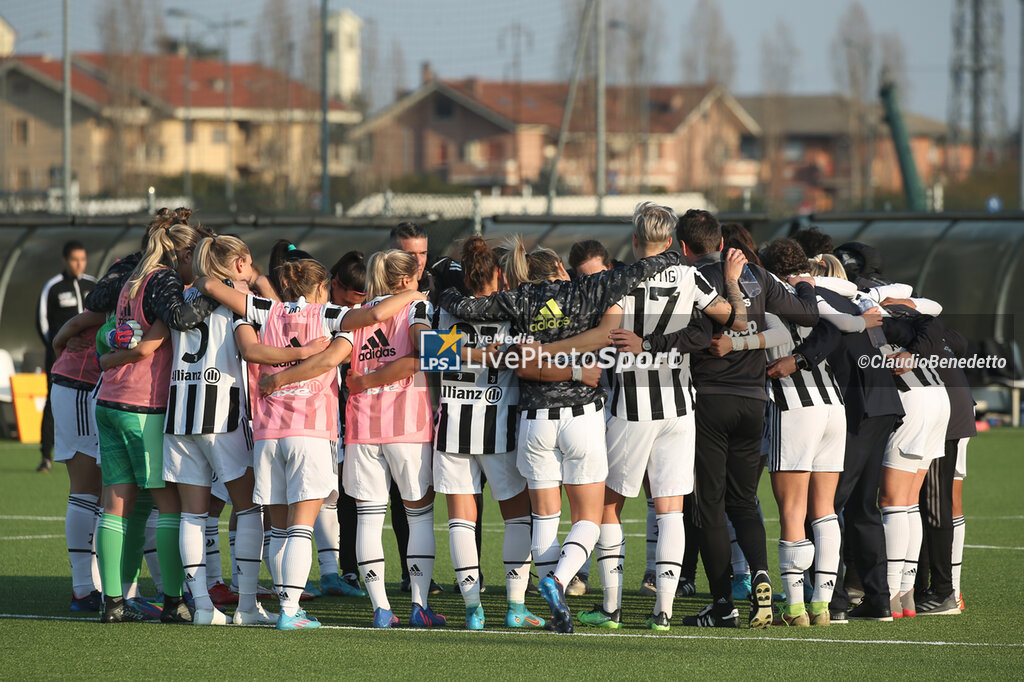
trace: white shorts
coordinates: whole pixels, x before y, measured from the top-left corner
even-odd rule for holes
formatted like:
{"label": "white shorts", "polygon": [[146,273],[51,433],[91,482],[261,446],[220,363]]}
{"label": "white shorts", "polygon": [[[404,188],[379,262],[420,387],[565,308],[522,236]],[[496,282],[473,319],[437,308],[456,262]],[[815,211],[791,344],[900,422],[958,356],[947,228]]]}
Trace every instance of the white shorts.
{"label": "white shorts", "polygon": [[968,443],[970,439],[969,437],[958,439],[957,450],[957,454],[954,472],[954,479],[962,480],[966,478],[966,459]]}
{"label": "white shorts", "polygon": [[883,467],[909,472],[928,468],[932,460],[943,456],[945,452],[945,435],[949,421],[950,407],[947,392],[943,386],[927,386],[899,392],[905,413],[902,422],[889,439],[883,461]]}
{"label": "white shorts", "polygon": [[557,419],[532,419],[522,418],[518,437],[519,449],[517,467],[532,489],[557,487],[561,483],[575,485],[605,482],[608,474],[608,462],[605,435],[604,410],[576,416],[568,416]]}
{"label": "white shorts", "polygon": [[210,489],[211,495],[226,503],[230,502],[230,495],[224,482],[214,475],[214,479],[211,483]]}
{"label": "white shorts", "polygon": [[233,431],[224,433],[179,435],[166,434],[163,440],[163,477],[165,481],[212,488],[214,483],[223,484],[243,476],[248,468],[253,467],[253,451],[250,445],[251,441],[246,432],[247,426],[243,424]]}
{"label": "white shorts", "polygon": [[651,497],[656,498],[691,494],[694,484],[695,420],[692,412],[684,416],[652,421],[629,421],[613,416],[608,420],[606,433],[608,460],[607,488],[629,498],[636,497],[642,488],[644,473],[648,473]]}
{"label": "white shorts", "polygon": [[345,493],[357,500],[383,503],[388,501],[392,478],[397,483],[402,499],[411,502],[424,498],[432,485],[432,448],[430,443],[386,443],[382,444],[350,443],[345,446],[346,454],[342,475]]}
{"label": "white shorts", "polygon": [[846,415],[844,405],[834,405],[816,405],[779,411],[778,421],[772,424],[770,438],[771,446],[768,458],[769,472],[841,472],[844,468],[846,436]]}
{"label": "white shorts", "polygon": [[467,455],[443,452],[435,450],[433,457],[433,475],[435,492],[446,494],[478,494],[482,492],[482,479],[485,475],[493,500],[503,501],[516,496],[526,489],[526,481],[516,467],[517,452],[513,451],[488,455]]}
{"label": "white shorts", "polygon": [[100,462],[98,435],[95,418],[95,402],[91,391],[72,388],[54,383],[51,387],[50,399],[54,423],[54,443],[53,460],[59,462],[70,460],[79,452],[89,456]]}
{"label": "white shorts", "polygon": [[253,500],[254,504],[273,505],[291,504],[302,501],[327,498],[337,487],[337,474],[335,452],[328,439],[295,436],[257,441],[255,447],[255,485]]}

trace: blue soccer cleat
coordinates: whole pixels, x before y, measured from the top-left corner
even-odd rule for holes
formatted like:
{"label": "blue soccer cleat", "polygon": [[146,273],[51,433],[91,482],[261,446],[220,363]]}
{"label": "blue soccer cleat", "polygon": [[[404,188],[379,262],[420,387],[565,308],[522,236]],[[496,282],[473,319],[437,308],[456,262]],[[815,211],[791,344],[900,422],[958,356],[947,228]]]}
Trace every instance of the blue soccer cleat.
{"label": "blue soccer cleat", "polygon": [[551,612],[552,619],[550,624],[553,631],[561,633],[573,633],[574,629],[571,614],[565,600],[564,589],[561,583],[556,578],[548,576],[541,580],[538,587],[541,595],[548,604]]}
{"label": "blue soccer cleat", "polygon": [[95,590],[86,596],[81,598],[72,597],[69,609],[72,612],[100,612],[104,610],[104,606],[102,596],[99,591]]}
{"label": "blue soccer cleat", "polygon": [[545,627],[545,620],[536,616],[526,609],[525,604],[509,602],[505,622],[506,627],[517,628],[536,628],[540,629]]}
{"label": "blue soccer cleat", "polygon": [[400,626],[400,619],[389,609],[376,608],[374,612],[373,627],[380,629]]}
{"label": "blue soccer cleat", "polygon": [[162,607],[141,597],[135,597],[124,601],[125,608],[139,614],[143,620],[150,621],[159,621],[163,611]]}
{"label": "blue soccer cleat", "polygon": [[445,616],[434,613],[429,605],[425,607],[413,602],[409,623],[411,627],[438,627],[443,626],[447,623]]}
{"label": "blue soccer cleat", "polygon": [[732,581],[732,597],[734,601],[741,601],[750,599],[751,593],[751,574],[738,574],[733,576]]}
{"label": "blue soccer cleat", "polygon": [[307,614],[304,609],[299,609],[293,616],[289,616],[282,612],[279,614],[276,625],[276,629],[284,631],[319,628],[321,624],[316,618]]}
{"label": "blue soccer cleat", "polygon": [[478,604],[478,606],[466,608],[466,630],[483,630],[485,623],[484,612],[482,606]]}

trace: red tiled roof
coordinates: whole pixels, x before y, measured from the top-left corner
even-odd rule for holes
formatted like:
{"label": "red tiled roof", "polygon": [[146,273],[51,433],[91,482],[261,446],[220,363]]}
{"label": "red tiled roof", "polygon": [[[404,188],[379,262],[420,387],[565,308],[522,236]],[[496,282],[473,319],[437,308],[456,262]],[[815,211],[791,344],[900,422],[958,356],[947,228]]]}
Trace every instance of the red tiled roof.
{"label": "red tiled roof", "polygon": [[[541,125],[557,129],[560,125],[569,89],[568,83],[544,82],[512,82],[488,81],[470,78],[456,81],[441,81],[444,85],[511,121],[526,125]],[[669,133],[675,130],[714,88],[713,84],[675,86],[658,85],[647,87],[649,130],[653,133]],[[644,89],[630,86],[608,86],[606,93],[606,119],[608,132],[635,132],[643,109],[639,106],[631,105],[631,101],[644,96]],[[570,127],[574,131],[594,130],[595,124],[592,90],[582,84],[578,90]]]}
{"label": "red tiled roof", "polygon": [[[185,107],[185,57],[181,55],[108,55],[97,53],[74,54],[72,73],[72,87],[74,92],[94,100],[102,105],[110,101],[109,83],[115,78],[114,71],[124,71],[124,78],[131,87],[156,99],[173,108]],[[319,109],[320,93],[295,80],[289,80],[284,74],[259,64],[232,63],[230,67],[232,84],[231,101],[233,107],[254,109],[273,108]],[[219,108],[226,105],[226,73],[224,61],[192,58],[190,66],[191,106]],[[62,62],[58,59],[36,56],[17,56],[17,60],[58,82],[62,81]],[[346,106],[336,101],[330,101],[331,110],[345,110]]]}

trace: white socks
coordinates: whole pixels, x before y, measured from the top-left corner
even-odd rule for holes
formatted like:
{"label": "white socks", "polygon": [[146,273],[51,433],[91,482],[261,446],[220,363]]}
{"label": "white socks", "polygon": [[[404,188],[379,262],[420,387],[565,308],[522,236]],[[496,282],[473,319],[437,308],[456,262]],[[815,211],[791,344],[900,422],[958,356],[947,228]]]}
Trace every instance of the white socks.
{"label": "white socks", "polygon": [[553,574],[559,559],[558,528],[561,513],[545,516],[532,514],[533,529],[532,536],[532,552],[538,576],[542,579]]}
{"label": "white socks", "polygon": [[901,593],[914,591],[922,542],[923,529],[918,503],[907,508],[908,530],[908,543],[905,555],[901,585],[900,589]]}
{"label": "white socks", "polygon": [[283,586],[282,568],[283,564],[283,553],[287,538],[287,530],[271,526],[270,532],[269,551],[266,557],[268,568],[272,578],[274,591],[280,596]]}
{"label": "white socks", "polygon": [[789,607],[799,607],[804,605],[804,572],[813,565],[815,554],[815,549],[812,543],[806,539],[794,542],[780,540],[778,546],[779,566]]}
{"label": "white socks", "polygon": [[657,592],[653,611],[654,615],[663,612],[671,619],[674,598],[681,573],[682,561],[685,545],[685,531],[682,512],[670,512],[657,515],[658,539],[656,546],[656,588]]}
{"label": "white socks", "polygon": [[659,535],[659,527],[653,499],[648,498],[646,501],[647,505],[646,522],[646,558],[645,573],[654,573],[656,569],[657,544]]}
{"label": "white socks", "polygon": [[100,589],[98,582],[94,582],[94,567],[95,559],[93,539],[99,513],[98,496],[86,494],[69,494],[65,522],[65,532],[71,570],[74,598],[84,598],[94,590]]}
{"label": "white socks", "polygon": [[263,544],[263,532],[262,509],[258,504],[249,509],[236,512],[236,531],[233,531],[234,535],[232,564],[233,568],[233,579],[238,589],[239,598],[238,609],[249,612],[255,609],[257,589]]}
{"label": "white socks", "polygon": [[[624,536],[621,524],[601,524],[595,550],[596,551],[598,568],[603,588],[603,608],[608,613],[613,613],[621,607],[624,555]],[[565,541],[568,545],[569,538]]]}
{"label": "white socks", "polygon": [[428,605],[429,588],[432,577],[436,546],[433,528],[433,502],[424,507],[416,509],[405,506],[405,511],[409,527],[409,537],[407,555],[407,565],[410,578],[412,603],[425,607]]}
{"label": "white socks", "polygon": [[963,554],[965,538],[965,530],[966,524],[965,517],[961,515],[953,518],[952,568],[952,581],[954,593],[954,597],[959,600],[961,593],[961,574]]}
{"label": "white socks", "polygon": [[337,574],[339,569],[340,525],[337,513],[337,502],[329,502],[325,501],[322,505],[314,524],[314,534],[317,547],[320,575]]}
{"label": "white socks", "polygon": [[829,603],[833,595],[840,557],[841,533],[837,515],[833,514],[816,519],[811,522],[815,552],[814,557],[814,590],[811,602]]}
{"label": "white socks", "polygon": [[479,563],[476,550],[475,523],[463,519],[453,518],[448,521],[450,552],[455,578],[467,608],[472,608],[480,605]]}
{"label": "white socks", "polygon": [[207,576],[207,555],[205,549],[205,534],[207,514],[193,514],[182,512],[181,517],[179,535],[179,546],[184,572],[184,583],[192,595],[195,602],[196,609],[205,610],[213,609],[213,605],[208,593]]}
{"label": "white socks", "polygon": [[554,576],[563,586],[568,585],[592,552],[600,535],[600,527],[591,521],[581,520],[573,524],[565,540],[562,545],[561,556],[555,569]]}
{"label": "white socks", "polygon": [[385,564],[382,540],[382,534],[387,507],[387,501],[383,502],[357,502],[356,556],[360,574],[374,609],[380,608],[389,611],[390,606],[385,587]]}
{"label": "white socks", "polygon": [[296,525],[288,527],[287,538],[283,549],[282,572],[282,589],[280,597],[280,610],[288,616],[294,616],[299,609],[299,601],[309,575],[312,562],[311,556],[313,528],[309,526]]}
{"label": "white socks", "polygon": [[506,579],[507,599],[509,603],[521,604],[525,602],[525,596],[529,580],[529,570],[532,557],[531,552],[531,520],[529,516],[525,516],[504,520],[505,529],[502,550]]}
{"label": "white socks", "polygon": [[206,579],[207,589],[211,588],[219,582],[222,582],[222,570],[220,554],[219,533],[219,518],[207,515],[205,526],[206,568]]}
{"label": "white socks", "polygon": [[887,562],[887,579],[891,599],[898,594],[902,586],[904,561],[906,556],[910,533],[907,512],[908,508],[904,506],[886,507],[881,509],[884,533]]}

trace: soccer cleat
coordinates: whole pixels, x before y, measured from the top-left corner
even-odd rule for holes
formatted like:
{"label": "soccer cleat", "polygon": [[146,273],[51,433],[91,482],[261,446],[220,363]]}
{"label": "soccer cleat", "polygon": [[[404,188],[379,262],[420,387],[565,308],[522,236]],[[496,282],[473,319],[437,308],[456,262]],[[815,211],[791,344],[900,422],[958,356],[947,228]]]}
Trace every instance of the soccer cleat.
{"label": "soccer cleat", "polygon": [[441,627],[446,625],[446,617],[435,613],[428,604],[426,607],[413,603],[409,623],[410,627]]}
{"label": "soccer cleat", "polygon": [[343,576],[336,573],[321,575],[321,593],[325,595],[330,595],[356,597],[366,596],[367,592],[361,589],[357,577],[351,574],[351,583],[349,579],[349,575]]}
{"label": "soccer cleat", "polygon": [[610,629],[622,629],[621,614],[621,609],[617,609],[612,612],[605,611],[601,605],[595,605],[591,611],[586,611],[579,613],[577,617],[581,624],[592,627],[596,627]]}
{"label": "soccer cleat", "polygon": [[361,588],[358,576],[354,573],[347,573],[341,576],[340,592],[341,596],[360,597],[365,597],[368,593]]}
{"label": "soccer cleat", "polygon": [[696,595],[696,586],[694,580],[687,578],[683,578],[677,583],[676,597],[686,597]]}
{"label": "soccer cleat", "polygon": [[276,622],[276,629],[284,631],[319,628],[321,624],[316,618],[307,614],[304,609],[299,609],[294,616],[288,616],[282,612],[280,613]]}
{"label": "soccer cleat", "polygon": [[539,588],[541,595],[549,605],[552,617],[550,624],[553,631],[561,633],[573,633],[574,629],[570,611],[565,601],[564,589],[560,581],[550,575],[540,581]]}
{"label": "soccer cleat", "polygon": [[657,614],[652,614],[646,619],[645,626],[648,629],[659,631],[666,631],[670,630],[671,624],[671,618],[664,612],[660,612]]}
{"label": "soccer cleat", "polygon": [[208,590],[209,596],[214,605],[220,606],[227,605],[236,605],[238,602],[238,596],[224,583],[219,581]]}
{"label": "soccer cleat", "polygon": [[739,574],[733,576],[731,584],[732,590],[732,597],[734,601],[739,601],[751,599],[751,594],[752,587],[750,574]]}
{"label": "soccer cleat", "polygon": [[900,595],[902,614],[903,618],[914,618],[917,614],[914,598],[914,590],[912,589]]}
{"label": "soccer cleat", "polygon": [[380,629],[396,627],[400,625],[400,619],[389,609],[376,608],[374,611],[374,618],[372,627]]}
{"label": "soccer cleat", "polygon": [[162,613],[162,607],[141,597],[135,597],[125,601],[125,607],[140,615],[142,620],[149,621],[159,621]]}
{"label": "soccer cleat", "polygon": [[903,616],[903,609],[902,602],[898,594],[890,598],[889,607],[890,612],[893,620],[900,620]]}
{"label": "soccer cleat", "polygon": [[829,607],[827,602],[811,602],[809,612],[810,624],[814,626],[827,626],[831,624]]}
{"label": "soccer cleat", "polygon": [[[847,616],[849,620],[868,620],[884,622],[891,622],[894,618],[888,606],[875,605],[865,600],[847,612]],[[834,618],[832,622],[837,622]]]}
{"label": "soccer cleat", "polygon": [[228,621],[227,616],[220,610],[215,607],[211,609],[198,609],[193,613],[192,622],[193,625],[227,625]]}
{"label": "soccer cleat", "polygon": [[320,590],[312,581],[308,580],[299,598],[301,602],[321,596]]}
{"label": "soccer cleat", "polygon": [[751,629],[762,629],[772,624],[774,615],[772,607],[773,601],[773,593],[771,585],[766,574],[760,571],[753,581],[750,601],[751,605],[748,624]]}
{"label": "soccer cleat", "polygon": [[104,610],[104,606],[102,596],[99,591],[95,590],[86,596],[81,598],[72,597],[69,609],[72,612],[99,612]]}
{"label": "soccer cleat", "polygon": [[960,614],[960,608],[952,592],[945,597],[941,597],[930,591],[922,595],[923,599],[916,603],[916,613],[919,615],[956,615]]}
{"label": "soccer cleat", "polygon": [[232,618],[233,625],[272,625],[276,624],[277,618],[275,614],[267,612],[258,601],[255,609],[251,611],[236,610]]}
{"label": "soccer cleat", "polygon": [[637,595],[642,596],[656,596],[657,592],[655,572],[651,571],[647,571],[643,576],[641,586],[637,591]]}
{"label": "soccer cleat", "polygon": [[782,624],[795,627],[810,627],[810,619],[805,610],[795,615],[790,614],[788,605],[783,608],[780,615]]}
{"label": "soccer cleat", "polygon": [[163,608],[160,617],[160,622],[165,623],[175,624],[182,623],[193,623],[193,614],[183,597],[165,596]]}
{"label": "soccer cleat", "polygon": [[466,630],[483,630],[485,623],[484,612],[482,606],[478,604],[478,606],[466,608]]}
{"label": "soccer cleat", "polygon": [[[444,591],[442,587],[432,579],[430,583],[429,592],[430,595],[435,595],[443,593]],[[483,585],[481,584],[481,592],[484,592]],[[482,584],[482,576],[481,578],[481,582]],[[411,587],[410,590],[411,593]]]}
{"label": "soccer cleat", "polygon": [[844,625],[848,624],[848,615],[846,610],[833,609],[829,609],[828,615],[829,617],[829,625]]}
{"label": "soccer cleat", "polygon": [[960,611],[963,611],[965,608],[965,601],[962,593],[958,596],[957,600],[957,604]]}
{"label": "soccer cleat", "polygon": [[50,473],[52,470],[52,460],[43,456],[40,463],[36,468],[36,472],[46,473]]}
{"label": "soccer cleat", "polygon": [[517,603],[509,603],[505,621],[506,627],[517,628],[544,628],[546,623],[544,619],[539,618],[530,612],[525,608],[525,604]]}
{"label": "soccer cleat", "polygon": [[129,607],[125,601],[120,597],[106,599],[103,612],[100,618],[100,623],[144,622],[144,619],[141,613]]}
{"label": "soccer cleat", "polygon": [[719,615],[714,612],[714,604],[709,604],[702,609],[696,616],[687,616],[683,618],[683,625],[688,626],[726,628],[739,628],[739,623],[738,610],[734,608],[726,615]]}
{"label": "soccer cleat", "polygon": [[565,591],[566,596],[582,596],[588,594],[590,591],[588,576],[583,574],[576,574],[571,580],[568,586],[566,586]]}

